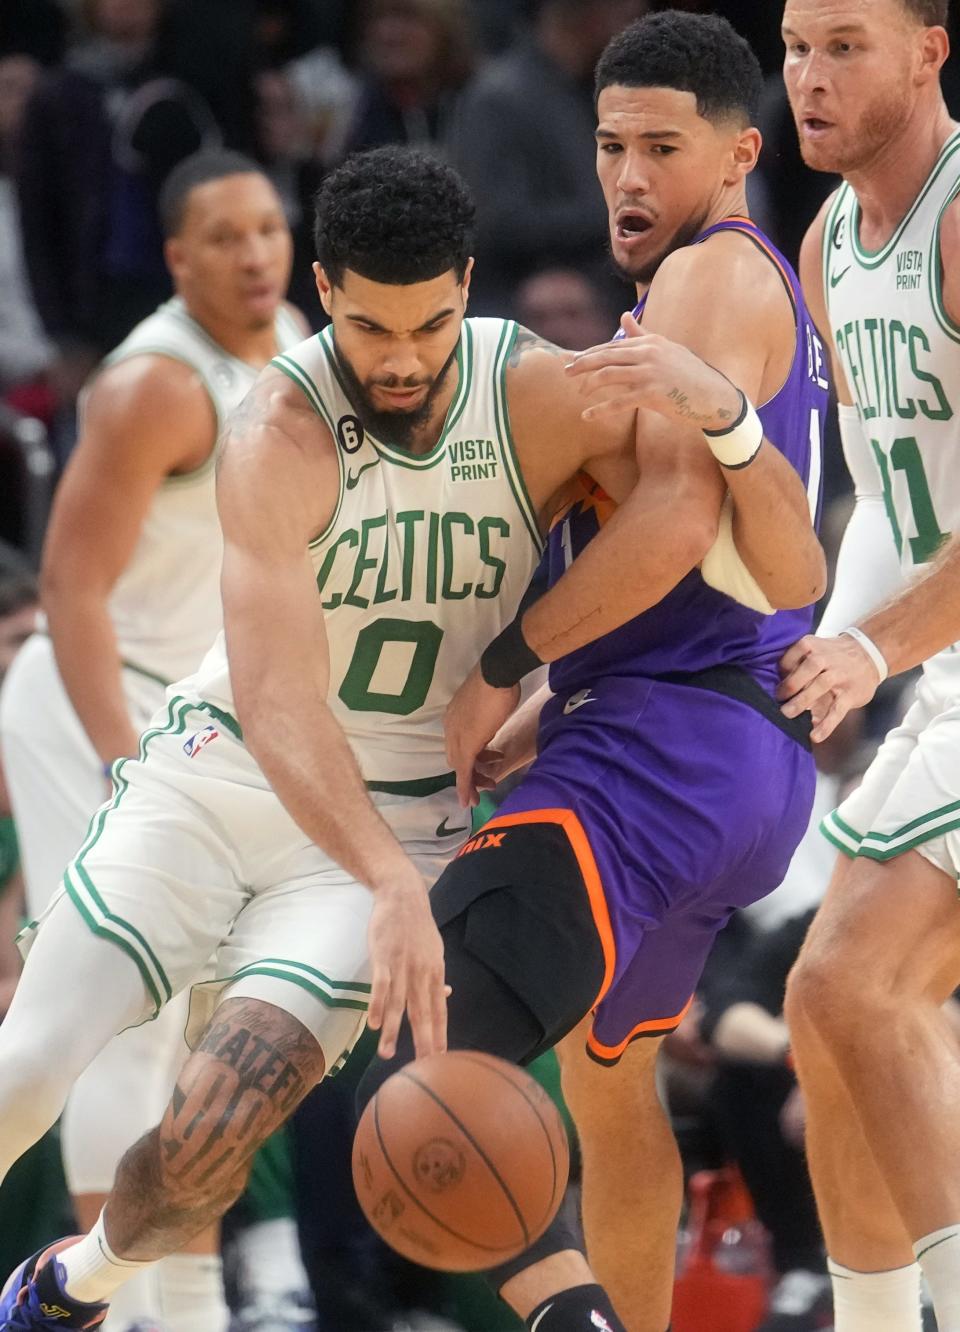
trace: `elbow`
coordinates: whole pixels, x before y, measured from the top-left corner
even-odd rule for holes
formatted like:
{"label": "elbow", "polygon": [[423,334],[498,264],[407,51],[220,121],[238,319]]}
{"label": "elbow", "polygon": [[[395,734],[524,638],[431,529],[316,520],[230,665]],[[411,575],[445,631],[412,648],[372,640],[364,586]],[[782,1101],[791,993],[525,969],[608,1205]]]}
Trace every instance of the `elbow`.
{"label": "elbow", "polygon": [[793,610],[804,609],[819,602],[826,592],[828,584],[828,575],[825,554],[817,541],[807,560],[799,563],[796,576],[788,583],[776,588],[777,595],[769,597],[776,610]]}
{"label": "elbow", "polygon": [[788,583],[776,582],[773,587],[764,591],[774,611],[797,610],[805,609],[819,602],[827,591],[827,579],[825,565],[822,571],[809,573]]}

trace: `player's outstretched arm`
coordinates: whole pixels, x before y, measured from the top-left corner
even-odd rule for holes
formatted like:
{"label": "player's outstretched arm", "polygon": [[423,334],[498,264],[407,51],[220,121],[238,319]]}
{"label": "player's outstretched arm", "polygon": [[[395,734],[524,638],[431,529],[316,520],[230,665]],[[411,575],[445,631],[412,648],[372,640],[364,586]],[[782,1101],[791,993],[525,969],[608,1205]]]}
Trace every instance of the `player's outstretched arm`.
{"label": "player's outstretched arm", "polygon": [[72,704],[102,762],[137,753],[138,735],[129,714],[122,687],[120,655],[109,611],[109,594],[131,559],[149,507],[157,490],[171,472],[188,470],[201,464],[214,447],[218,427],[212,404],[197,375],[185,365],[157,356],[142,356],[103,371],[92,388],[84,410],[82,433],[59,486],[46,536],[42,567],[42,599],[61,676]]}
{"label": "player's outstretched arm", "polygon": [[328,706],[329,664],[325,622],[307,545],[328,523],[338,492],[338,466],[334,442],[303,396],[279,371],[268,369],[228,424],[218,470],[218,503],[225,542],[222,584],[225,629],[233,692],[245,741],[280,800],[307,836],[376,895],[370,930],[373,982],[369,1022],[381,1031],[380,1053],[391,1056],[404,1007],[410,1016],[418,1054],[445,1048],[446,1024],[442,943],[431,915],[424,881],[372,804],[348,741]]}
{"label": "player's outstretched arm", "polygon": [[849,710],[868,704],[884,678],[915,668],[960,638],[960,538],[952,536],[926,571],[881,607],[835,638],[805,637],[792,647],[780,664],[785,676],[779,689],[785,715],[792,718],[810,709],[814,718],[812,737],[817,743],[829,737]]}

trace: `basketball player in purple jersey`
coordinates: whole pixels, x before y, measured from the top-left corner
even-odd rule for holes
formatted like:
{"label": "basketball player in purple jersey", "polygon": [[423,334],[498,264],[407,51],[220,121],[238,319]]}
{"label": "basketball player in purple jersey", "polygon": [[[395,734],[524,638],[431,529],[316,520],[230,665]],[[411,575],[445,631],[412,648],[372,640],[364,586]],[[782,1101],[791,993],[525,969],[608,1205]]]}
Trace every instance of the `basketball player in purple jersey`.
{"label": "basketball player in purple jersey", "polygon": [[[681,400],[686,425],[643,409],[637,415],[637,465],[629,477],[599,466],[572,489],[540,570],[548,587],[491,646],[448,710],[448,748],[465,804],[486,784],[539,754],[519,786],[440,878],[432,901],[446,949],[450,1046],[478,1048],[524,1063],[561,1039],[564,1090],[580,1131],[584,1157],[584,1212],[592,1264],[629,1332],[663,1332],[669,1320],[681,1174],[676,1146],[655,1092],[654,1066],[661,1038],[680,1024],[713,941],[731,913],[778,886],[809,818],[814,779],[807,726],[783,718],[774,699],[780,656],[810,624],[818,579],[797,587],[793,610],[773,613],[756,584],[731,576],[727,491],[741,501],[756,456],[777,449],[807,485],[812,514],[819,506],[821,436],[828,398],[822,349],[791,268],[746,215],[745,182],[761,146],[753,123],[762,77],[750,49],[721,18],[670,12],[636,23],[612,42],[598,66],[598,164],[610,214],[613,258],[637,283],[639,302],[620,339],[573,360],[591,416]],[[521,1258],[491,1276],[536,1332],[609,1326],[596,1286],[537,1301],[533,1274],[547,1260],[561,1267],[578,1247],[575,1232],[561,1219]],[[551,663],[551,697],[532,727],[530,707],[516,714],[520,679],[543,660]],[[371,1067],[361,1097],[413,1052],[407,1033],[395,1058]],[[680,394],[676,343],[690,350]],[[495,754],[484,748],[507,716]]]}

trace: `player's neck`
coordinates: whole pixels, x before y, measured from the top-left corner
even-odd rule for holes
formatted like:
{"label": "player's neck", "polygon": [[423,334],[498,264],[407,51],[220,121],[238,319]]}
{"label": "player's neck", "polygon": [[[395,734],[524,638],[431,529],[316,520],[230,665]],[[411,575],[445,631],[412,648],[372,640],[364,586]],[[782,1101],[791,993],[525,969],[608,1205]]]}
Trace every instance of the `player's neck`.
{"label": "player's neck", "polygon": [[938,105],[910,118],[897,136],[887,143],[872,162],[861,171],[849,173],[845,178],[855,191],[860,207],[860,241],[867,250],[880,250],[893,234],[914,203],[932,172],[945,143],[957,128],[942,100]]}
{"label": "player's neck", "polygon": [[[707,212],[699,226],[696,235],[700,236],[712,227],[732,217],[749,218],[750,214],[745,189],[741,187],[735,190],[724,190]],[[653,278],[648,281],[636,283],[636,294],[639,303],[650,289]],[[684,245],[691,244],[697,237],[691,237]]]}
{"label": "player's neck", "polygon": [[429,418],[419,428],[414,431],[408,445],[408,450],[414,457],[430,453],[437,445],[444,430],[450,407],[459,386],[459,374],[457,365],[453,363],[440,392],[433,403]]}
{"label": "player's neck", "polygon": [[245,328],[229,321],[219,320],[208,312],[195,309],[187,305],[187,311],[206,333],[214,341],[230,356],[261,370],[280,350],[277,344],[275,321],[254,329]]}

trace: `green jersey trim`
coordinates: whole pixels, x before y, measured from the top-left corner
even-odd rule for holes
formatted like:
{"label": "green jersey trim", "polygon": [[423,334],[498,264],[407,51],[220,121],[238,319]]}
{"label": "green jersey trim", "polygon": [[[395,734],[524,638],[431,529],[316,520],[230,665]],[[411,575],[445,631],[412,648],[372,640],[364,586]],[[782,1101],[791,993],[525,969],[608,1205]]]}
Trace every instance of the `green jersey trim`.
{"label": "green jersey trim", "polygon": [[331,433],[336,438],[335,425],[314,381],[307,371],[293,357],[286,353],[282,353],[272,359],[271,365],[286,375],[304,392],[317,414],[321,416]]}
{"label": "green jersey trim", "polygon": [[[370,792],[414,797],[425,797],[450,788],[456,785],[456,774],[451,772],[417,779],[390,781],[369,780],[364,783]],[[222,724],[237,740],[243,743],[243,733],[239,721],[229,713],[203,700],[191,701],[175,695],[170,701],[171,706],[177,707],[181,705],[203,712]]]}
{"label": "green jersey trim", "polygon": [[307,544],[311,550],[324,542],[334,529],[342,507],[345,493],[345,472],[341,450],[338,446],[336,430],[331,417],[312,378],[294,359],[286,354],[282,354],[272,360],[271,365],[283,373],[304,392],[313,408],[328,427],[336,452],[338,471],[338,493],[333,515],[322,531]]}
{"label": "green jersey trim", "polygon": [[368,983],[334,980],[312,966],[291,959],[277,958],[264,958],[244,966],[231,975],[198,983],[195,988],[223,988],[249,976],[262,975],[290,982],[305,990],[329,1008],[344,1008],[363,1012],[367,1010],[372,987]]}
{"label": "green jersey trim", "polygon": [[237,719],[230,714],[203,700],[192,702],[177,696],[173,701],[177,704],[184,703],[189,707],[206,714],[222,724],[235,739],[243,744],[243,736],[241,727]]}
{"label": "green jersey trim", "polygon": [[858,833],[842,820],[835,811],[824,817],[820,825],[820,832],[839,849],[849,856],[856,856],[859,850],[862,839],[862,835]]}
{"label": "green jersey trim", "polygon": [[950,160],[960,148],[960,129],[951,135],[945,143],[931,173],[922,189],[886,244],[877,251],[870,251],[861,245],[859,238],[859,229],[861,221],[861,211],[859,201],[855,195],[849,217],[851,250],[861,267],[871,270],[880,266],[891,254],[900,242],[903,234]]}
{"label": "green jersey trim", "polygon": [[960,195],[960,180],[955,189],[944,203],[938,214],[933,233],[928,268],[928,281],[931,303],[938,323],[942,331],[954,342],[960,342],[960,326],[952,319],[943,302],[943,268],[940,241],[942,218],[948,207],[955,203]]}
{"label": "green jersey trim", "polygon": [[829,312],[829,283],[831,256],[834,248],[832,240],[836,225],[843,208],[848,186],[844,183],[838,189],[827,212],[822,240],[822,259],[824,300]]}
{"label": "green jersey trim", "polygon": [[167,688],[173,683],[170,680],[135,664],[125,659],[121,659],[121,667],[137,675],[163,687]]}
{"label": "green jersey trim", "polygon": [[504,325],[494,362],[494,404],[498,438],[506,472],[517,505],[538,554],[542,552],[544,543],[539,528],[538,517],[527,490],[520,465],[510,423],[506,378],[509,358],[515,345],[519,330],[516,321],[509,321]]}
{"label": "green jersey trim", "polygon": [[[110,910],[101,896],[84,863],[85,858],[101,837],[109,815],[118,808],[129,784],[122,771],[129,760],[123,758],[114,765],[112,774],[115,790],[114,798],[94,816],[85,842],[64,875],[64,885],[68,895],[93,933],[117,945],[130,956],[137,966],[157,1012],[172,996],[172,987],[160,962],[147,940],[133,924]],[[178,735],[186,730],[187,716],[193,705],[188,702],[174,698],[167,703],[166,719],[162,725],[146,731],[140,739],[139,761],[144,761],[151,742],[161,735]]]}
{"label": "green jersey trim", "polygon": [[[425,470],[434,466],[444,458],[449,434],[463,413],[470,396],[474,374],[474,336],[469,321],[464,321],[456,350],[456,363],[458,374],[458,385],[450,404],[438,441],[428,453],[415,455],[382,441],[366,430],[366,437],[382,459],[412,470]],[[332,331],[329,326],[320,335],[330,370],[349,402],[349,395],[341,377],[332,340]]]}

